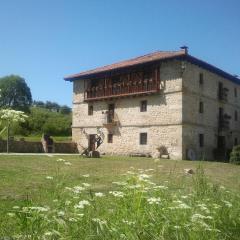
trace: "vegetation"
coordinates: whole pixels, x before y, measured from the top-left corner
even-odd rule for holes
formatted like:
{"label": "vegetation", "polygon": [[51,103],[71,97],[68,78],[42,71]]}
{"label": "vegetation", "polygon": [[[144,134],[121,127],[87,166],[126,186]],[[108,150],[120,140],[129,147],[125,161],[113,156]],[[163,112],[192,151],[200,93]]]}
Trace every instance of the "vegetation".
{"label": "vegetation", "polygon": [[[2,78],[0,78],[0,109],[7,109],[20,110],[25,112],[29,116],[27,121],[23,122],[19,125],[12,128],[11,135],[27,136],[31,136],[35,135],[40,136],[44,133],[57,136],[71,136],[71,108],[65,105],[60,105],[57,103],[49,101],[44,102],[40,101],[32,101],[31,92],[25,81],[22,77],[14,75],[10,75]],[[2,136],[7,138],[6,133]],[[1,131],[4,129],[0,129],[0,133]]]}
{"label": "vegetation", "polygon": [[71,108],[65,105],[59,105],[58,103],[49,101],[44,102],[42,101],[33,101],[33,106],[35,107],[44,108],[54,112],[59,112],[63,114],[70,114],[71,112]]}
{"label": "vegetation", "polygon": [[12,75],[1,78],[0,79],[0,108],[10,108],[21,111],[28,112],[30,107],[32,103],[32,97],[30,89],[27,85],[25,81],[22,77],[15,75]]}
{"label": "vegetation", "polygon": [[3,130],[1,130],[0,135],[3,134],[3,133],[6,128],[7,136],[7,152],[9,152],[9,138],[10,126],[11,128],[14,124],[18,124],[21,122],[25,122],[27,115],[25,115],[22,111],[18,111],[10,109],[2,109],[4,110],[0,110],[0,126],[3,125]]}
{"label": "vegetation", "polygon": [[230,155],[230,163],[236,164],[240,165],[240,145],[236,146],[234,146],[232,151]]}
{"label": "vegetation", "polygon": [[[0,186],[0,210],[0,237],[6,237],[16,239],[239,239],[240,229],[240,201],[239,190],[240,182],[239,178],[240,168],[229,164],[218,163],[159,160],[155,161],[151,159],[141,158],[106,157],[99,159],[88,159],[75,156],[47,156],[0,156],[0,163],[1,175],[3,180]],[[184,174],[184,168],[194,168],[195,174]]]}
{"label": "vegetation", "polygon": [[31,107],[30,110],[29,116],[26,122],[25,122],[14,128],[14,135],[27,136],[40,136],[44,133],[47,133],[54,136],[70,136],[71,134],[71,123],[72,119],[71,114],[64,114],[60,112],[56,112],[49,110],[45,108],[35,107]]}

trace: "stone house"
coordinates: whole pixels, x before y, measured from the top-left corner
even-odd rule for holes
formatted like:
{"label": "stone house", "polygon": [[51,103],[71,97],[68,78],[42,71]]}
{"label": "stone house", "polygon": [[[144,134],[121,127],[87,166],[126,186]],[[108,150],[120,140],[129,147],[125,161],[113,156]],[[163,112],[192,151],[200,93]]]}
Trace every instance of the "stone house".
{"label": "stone house", "polygon": [[66,81],[73,82],[73,116],[72,135],[73,141],[77,142],[79,151],[98,149],[101,153],[121,155],[141,154],[155,157],[162,153],[173,159],[202,159],[225,158],[228,150],[240,142],[240,81],[238,77],[232,75],[189,54],[185,46],[179,51],[160,51],[77,74],[65,77]]}

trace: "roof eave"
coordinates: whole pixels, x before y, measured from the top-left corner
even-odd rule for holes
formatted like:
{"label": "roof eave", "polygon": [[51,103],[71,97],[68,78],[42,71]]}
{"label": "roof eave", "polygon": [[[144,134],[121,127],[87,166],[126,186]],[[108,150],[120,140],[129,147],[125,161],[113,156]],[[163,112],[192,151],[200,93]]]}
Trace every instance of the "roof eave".
{"label": "roof eave", "polygon": [[149,64],[152,64],[168,60],[176,59],[181,58],[185,56],[183,53],[182,55],[174,56],[172,56],[155,60],[150,61],[142,63],[140,63],[128,66],[120,67],[108,70],[92,73],[88,74],[84,74],[80,76],[73,76],[75,75],[68,76],[64,78],[65,81],[69,81],[71,82],[77,80],[82,80],[96,77],[101,74],[104,74],[121,70],[126,69],[126,70],[129,69],[142,66],[145,66]]}
{"label": "roof eave", "polygon": [[240,84],[240,79],[220,69],[216,67],[215,66],[208,63],[197,58],[190,55],[186,55],[186,60],[187,60],[192,63],[201,67],[217,74],[237,84]]}

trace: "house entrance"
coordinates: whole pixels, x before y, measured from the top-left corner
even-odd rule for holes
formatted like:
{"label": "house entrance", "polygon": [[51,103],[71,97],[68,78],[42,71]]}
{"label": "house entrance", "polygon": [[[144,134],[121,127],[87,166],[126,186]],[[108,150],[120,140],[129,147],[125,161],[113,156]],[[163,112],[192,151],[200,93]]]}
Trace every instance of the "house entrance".
{"label": "house entrance", "polygon": [[226,145],[225,136],[218,136],[218,140],[217,145],[218,149],[225,149]]}
{"label": "house entrance", "polygon": [[109,104],[108,107],[108,118],[107,119],[108,123],[113,123],[114,119],[115,104]]}
{"label": "house entrance", "polygon": [[95,138],[96,140],[95,134],[90,134],[89,137],[89,145],[88,149],[89,147],[89,151],[95,151]]}

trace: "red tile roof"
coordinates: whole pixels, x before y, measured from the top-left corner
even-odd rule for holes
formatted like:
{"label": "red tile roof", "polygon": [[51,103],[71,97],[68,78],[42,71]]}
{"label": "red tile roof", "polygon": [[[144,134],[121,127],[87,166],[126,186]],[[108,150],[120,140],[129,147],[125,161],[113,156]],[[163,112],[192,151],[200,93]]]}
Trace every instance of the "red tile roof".
{"label": "red tile roof", "polygon": [[159,60],[167,59],[186,55],[185,50],[180,50],[182,51],[159,51],[131,59],[108,65],[91,70],[82,72],[77,74],[67,76],[63,79],[70,81],[76,78],[83,78],[92,75],[117,69],[129,67],[136,65],[141,64],[147,63]]}

